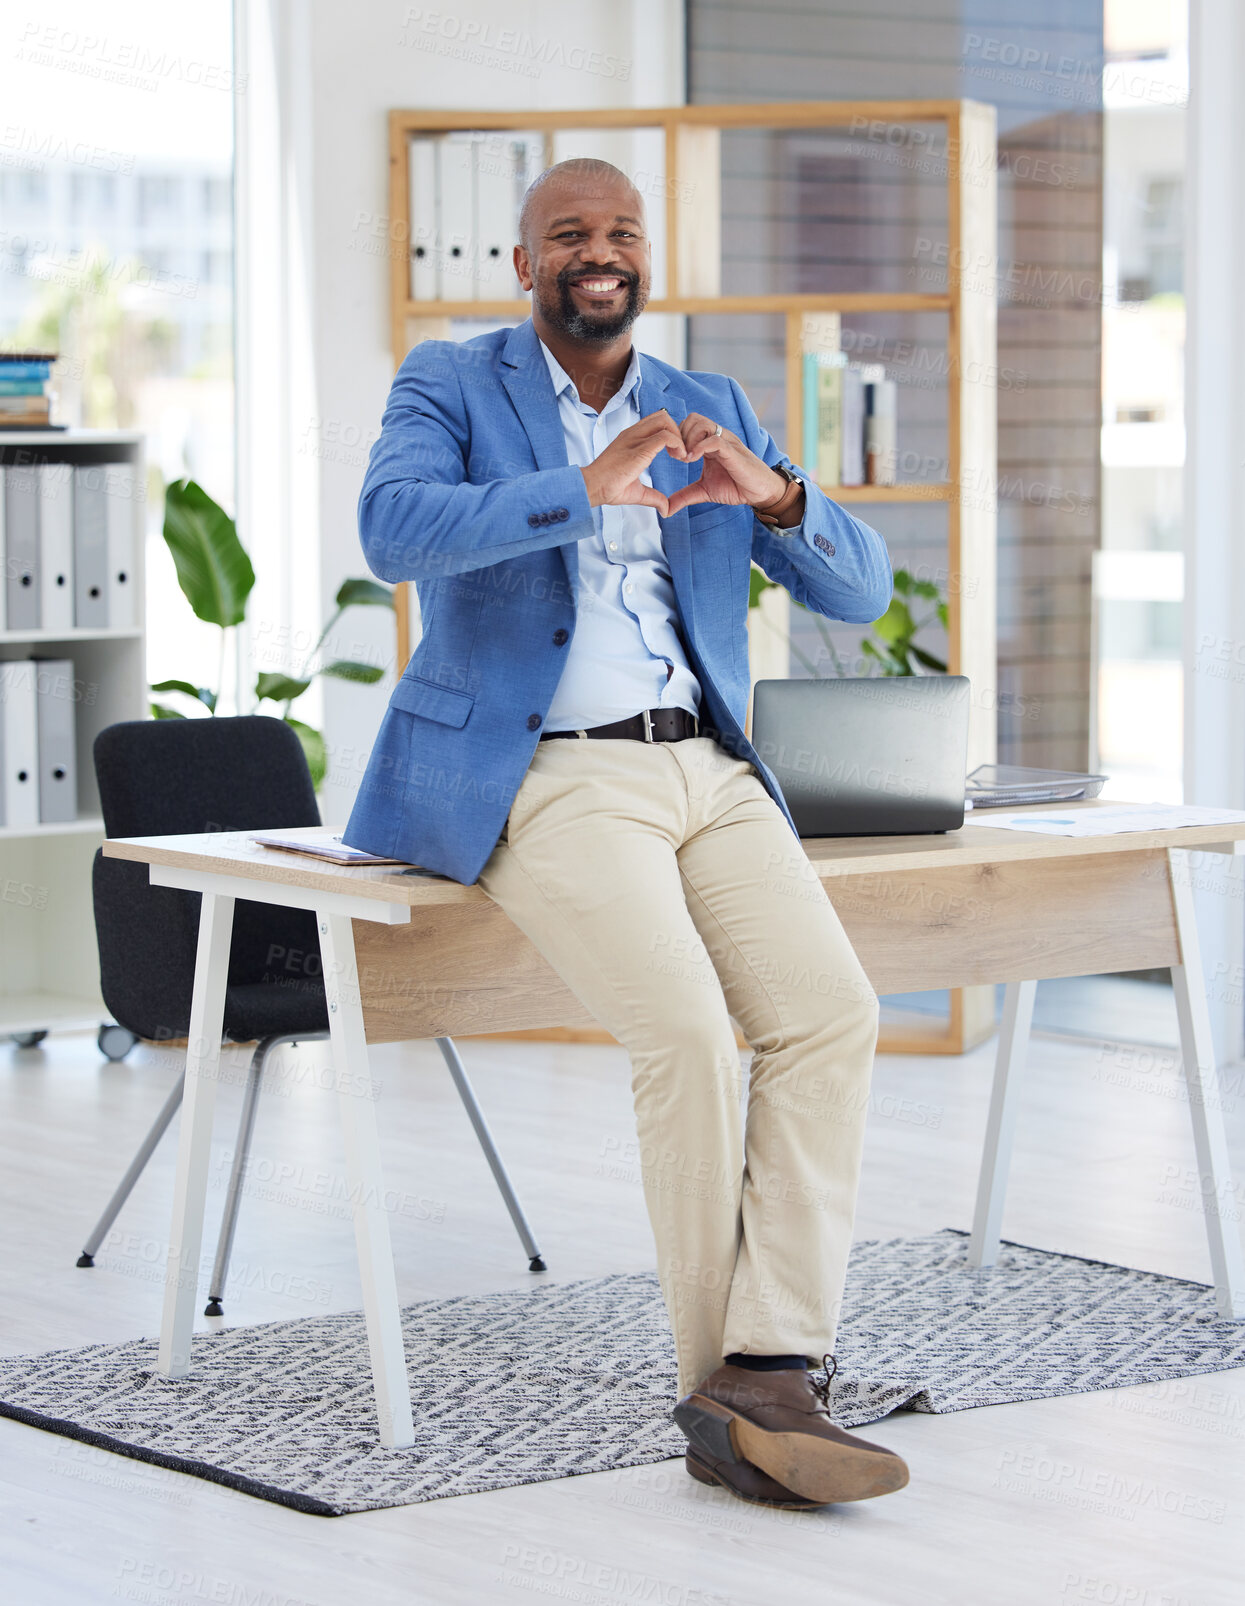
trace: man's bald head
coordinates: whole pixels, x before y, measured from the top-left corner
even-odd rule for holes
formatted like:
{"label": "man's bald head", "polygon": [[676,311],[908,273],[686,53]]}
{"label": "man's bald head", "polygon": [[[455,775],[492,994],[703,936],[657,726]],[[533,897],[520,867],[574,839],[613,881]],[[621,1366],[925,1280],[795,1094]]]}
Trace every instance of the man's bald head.
{"label": "man's bald head", "polygon": [[523,199],[519,221],[519,241],[530,254],[534,254],[534,244],[547,209],[566,202],[568,211],[577,199],[587,203],[601,204],[617,197],[622,215],[634,218],[643,229],[645,222],[645,208],[641,195],[627,175],[612,164],[598,158],[580,157],[567,159],[544,170],[527,189]]}

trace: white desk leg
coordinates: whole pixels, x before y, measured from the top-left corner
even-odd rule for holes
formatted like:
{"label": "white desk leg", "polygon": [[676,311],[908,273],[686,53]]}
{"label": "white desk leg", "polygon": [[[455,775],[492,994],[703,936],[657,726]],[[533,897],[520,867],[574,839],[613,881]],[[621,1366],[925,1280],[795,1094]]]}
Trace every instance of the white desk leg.
{"label": "white desk leg", "polygon": [[337,1076],[347,1172],[362,1286],[364,1309],[381,1442],[386,1447],[402,1448],[414,1444],[414,1430],[388,1221],[383,1204],[383,1186],[376,1115],[365,1037],[351,918],[341,914],[317,913],[335,1072]]}
{"label": "white desk leg", "polygon": [[1245,1268],[1239,1231],[1231,1219],[1234,1196],[1221,1099],[1186,856],[1182,850],[1169,850],[1169,869],[1181,962],[1170,969],[1178,1017],[1183,1071],[1192,1118],[1194,1141],[1218,1310],[1227,1319],[1245,1319]]}
{"label": "white desk leg", "polygon": [[177,1164],[157,1370],[167,1378],[182,1378],[188,1373],[197,1297],[212,1128],[220,1063],[224,1006],[235,899],[204,891],[202,895]]}
{"label": "white desk leg", "polygon": [[1005,994],[978,1189],[966,1263],[974,1266],[993,1265],[997,1256],[1021,1079],[1031,1027],[1037,984],[1035,980],[1007,983]]}

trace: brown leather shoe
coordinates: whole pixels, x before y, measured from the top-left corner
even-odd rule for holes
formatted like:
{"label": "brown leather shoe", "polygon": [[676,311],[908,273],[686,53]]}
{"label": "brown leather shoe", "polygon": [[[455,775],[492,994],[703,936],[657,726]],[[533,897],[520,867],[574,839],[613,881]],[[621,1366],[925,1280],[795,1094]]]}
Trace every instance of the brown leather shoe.
{"label": "brown leather shoe", "polygon": [[700,1483],[719,1486],[746,1502],[789,1510],[821,1510],[822,1503],[805,1498],[782,1486],[759,1468],[744,1459],[727,1462],[715,1461],[690,1447],[685,1456],[686,1471]]}
{"label": "brown leather shoe", "polygon": [[712,1465],[748,1461],[788,1490],[815,1503],[836,1503],[870,1498],[898,1490],[909,1482],[908,1467],[897,1454],[838,1428],[830,1419],[828,1404],[832,1372],[827,1358],[825,1379],[817,1381],[805,1370],[763,1372],[723,1365],[676,1405],[673,1417],[697,1453]]}

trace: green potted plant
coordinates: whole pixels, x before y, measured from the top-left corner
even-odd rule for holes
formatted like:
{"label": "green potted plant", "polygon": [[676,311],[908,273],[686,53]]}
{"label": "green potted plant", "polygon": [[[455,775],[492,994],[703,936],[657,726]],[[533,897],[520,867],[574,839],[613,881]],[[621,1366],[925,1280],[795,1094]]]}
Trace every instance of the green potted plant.
{"label": "green potted plant", "polygon": [[[894,594],[886,612],[870,626],[871,634],[861,639],[860,650],[868,674],[883,676],[909,676],[921,672],[946,673],[947,663],[916,643],[916,636],[935,621],[945,630],[948,623],[947,605],[934,581],[917,580],[905,568],[894,570]],[[848,671],[832,639],[825,618],[805,608],[813,620],[837,677],[846,678]],[[763,593],[775,584],[754,566],[751,576],[749,608],[756,608]],[[824,678],[819,667],[792,641],[791,653],[813,678]],[[920,601],[933,604],[917,617]]]}
{"label": "green potted plant", "polygon": [[[152,685],[152,693],[181,695],[216,715],[229,630],[243,623],[255,576],[251,561],[238,536],[235,521],[193,480],[183,479],[166,488],[163,534],[175,564],[179,585],[197,617],[220,630],[216,689],[199,687],[184,679],[168,679]],[[279,706],[280,716],[295,730],[304,748],[315,787],[320,787],[326,773],[327,756],[322,733],[290,714],[291,707],[318,675],[369,684],[379,681],[385,671],[377,666],[343,658],[316,662],[327,637],[347,609],[356,606],[394,606],[391,589],[368,578],[345,579],[335,596],[335,607],[298,673],[260,672],[254,683],[255,709],[267,701]],[[188,716],[174,705],[153,701],[150,708],[155,718],[182,718]]]}

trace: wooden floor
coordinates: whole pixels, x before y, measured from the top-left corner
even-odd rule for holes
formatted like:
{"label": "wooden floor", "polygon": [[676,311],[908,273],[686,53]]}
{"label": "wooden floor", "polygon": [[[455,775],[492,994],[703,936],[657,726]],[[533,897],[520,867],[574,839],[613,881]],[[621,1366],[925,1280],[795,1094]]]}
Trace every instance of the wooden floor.
{"label": "wooden floor", "polygon": [[[438,1606],[524,1600],[677,1606],[1074,1606],[1223,1606],[1242,1599],[1240,1560],[1245,1500],[1245,1369],[1176,1383],[929,1417],[899,1415],[867,1431],[910,1460],[910,1488],[887,1499],[806,1515],[761,1512],[691,1483],[677,1462],[336,1519],[312,1518],[4,1421],[0,1425],[0,1592],[16,1606],[85,1606],[114,1599],[163,1606]],[[142,1051],[120,1066],[103,1064],[88,1037],[60,1037],[33,1051],[0,1050],[0,1182],[8,1231],[0,1271],[0,1345],[13,1352],[154,1334],[171,1188],[172,1144],[164,1145],[92,1272],[73,1267],[83,1237],[175,1072],[176,1058]],[[1171,1050],[1044,1038],[1035,1042],[1004,1232],[1017,1241],[1205,1280],[1209,1277],[1188,1119]],[[649,1267],[652,1253],[633,1155],[626,1062],[617,1048],[464,1042],[465,1056],[556,1279]],[[254,1180],[243,1208],[226,1320],[246,1323],[359,1305],[334,1103],[323,1045],[288,1052],[256,1128]],[[532,1281],[434,1046],[405,1044],[375,1051],[401,1293],[414,1300]],[[989,1046],[961,1059],[879,1059],[856,1236],[907,1234],[968,1225],[991,1059]],[[210,1222],[220,1210],[242,1065],[222,1091]],[[1245,1078],[1232,1077],[1227,1100],[1238,1176],[1245,1179]]]}

